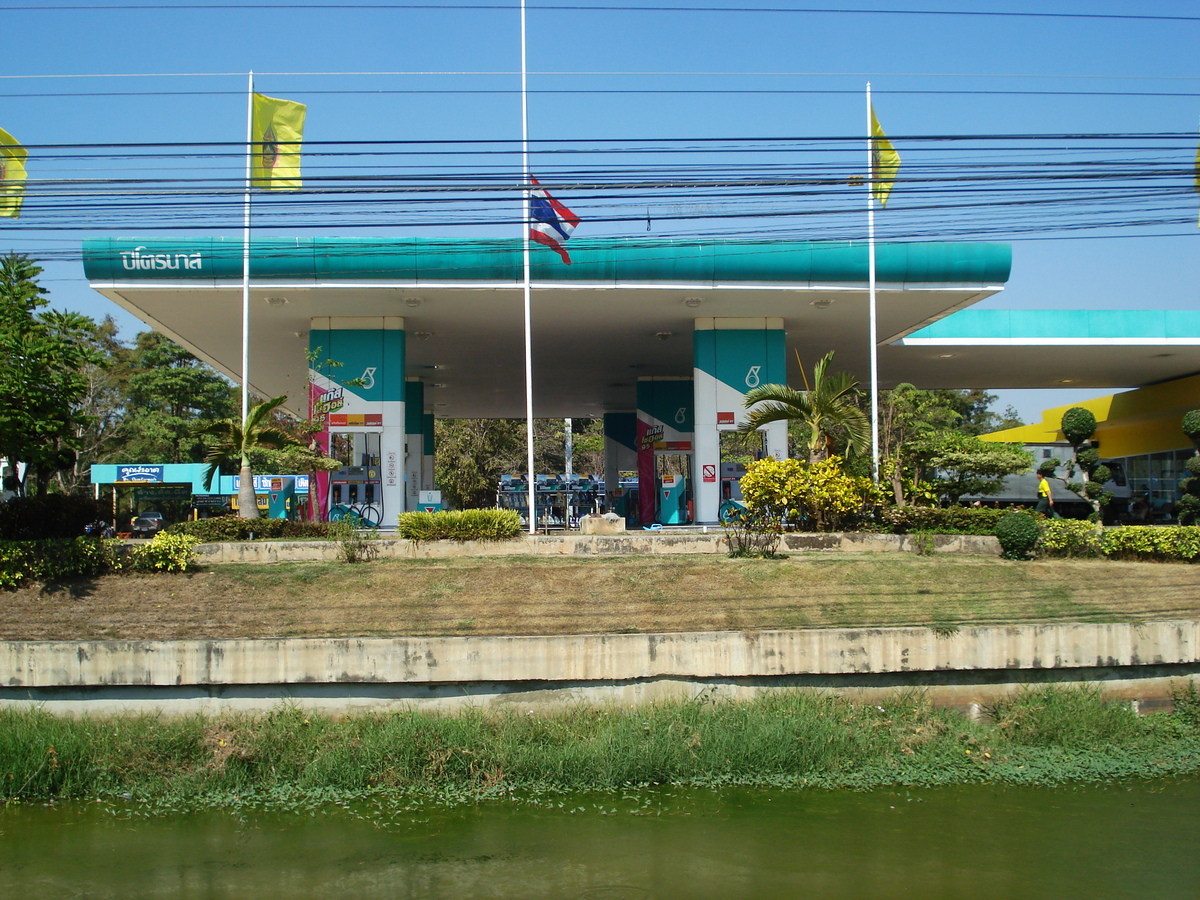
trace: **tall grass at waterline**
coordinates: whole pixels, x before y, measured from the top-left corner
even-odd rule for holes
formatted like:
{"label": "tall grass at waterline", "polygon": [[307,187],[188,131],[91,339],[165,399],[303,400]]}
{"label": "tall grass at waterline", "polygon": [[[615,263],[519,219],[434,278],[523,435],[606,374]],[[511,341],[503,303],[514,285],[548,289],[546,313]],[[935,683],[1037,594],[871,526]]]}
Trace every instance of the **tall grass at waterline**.
{"label": "tall grass at waterline", "polygon": [[994,719],[975,721],[932,707],[915,691],[875,705],[809,692],[774,693],[749,702],[683,702],[635,708],[579,707],[550,713],[467,711],[446,715],[405,712],[373,713],[337,719],[286,706],[264,715],[162,717],[137,715],[60,718],[40,710],[0,709],[0,793],[7,802],[128,795],[136,801],[226,805],[307,796],[330,801],[379,793],[407,793],[467,801],[511,793],[610,790],[642,785],[744,785],[841,788],[993,782],[1054,783],[1200,773],[1200,704],[1194,686],[1181,691],[1175,712],[1139,718],[1125,705],[1106,700],[1096,691],[1050,687],[1029,690],[993,709]]}

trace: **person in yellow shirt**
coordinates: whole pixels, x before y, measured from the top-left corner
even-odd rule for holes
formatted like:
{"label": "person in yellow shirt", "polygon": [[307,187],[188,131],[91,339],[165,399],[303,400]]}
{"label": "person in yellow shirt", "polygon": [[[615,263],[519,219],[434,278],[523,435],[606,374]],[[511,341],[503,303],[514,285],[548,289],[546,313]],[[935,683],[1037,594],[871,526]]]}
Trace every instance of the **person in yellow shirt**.
{"label": "person in yellow shirt", "polygon": [[1052,495],[1051,486],[1047,478],[1042,472],[1038,472],[1038,501],[1035,508],[1036,511],[1052,517],[1060,517],[1054,507],[1054,503]]}

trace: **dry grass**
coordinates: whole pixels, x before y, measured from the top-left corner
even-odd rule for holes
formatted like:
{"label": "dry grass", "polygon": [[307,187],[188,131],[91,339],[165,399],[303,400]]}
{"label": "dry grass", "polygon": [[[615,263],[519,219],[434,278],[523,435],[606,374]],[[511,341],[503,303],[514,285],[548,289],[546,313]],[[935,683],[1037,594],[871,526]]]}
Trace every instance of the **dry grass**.
{"label": "dry grass", "polygon": [[1060,621],[1129,621],[1195,618],[1200,612],[1200,567],[1183,564],[1056,560],[1018,563],[983,557],[858,554],[794,555],[786,561],[738,560],[709,556],[538,559],[520,558],[377,562],[351,566],[333,563],[216,566],[195,574],[104,577],[5,593],[0,639],[49,640],[309,637],[381,635],[556,634],[920,625],[951,629],[960,625]]}

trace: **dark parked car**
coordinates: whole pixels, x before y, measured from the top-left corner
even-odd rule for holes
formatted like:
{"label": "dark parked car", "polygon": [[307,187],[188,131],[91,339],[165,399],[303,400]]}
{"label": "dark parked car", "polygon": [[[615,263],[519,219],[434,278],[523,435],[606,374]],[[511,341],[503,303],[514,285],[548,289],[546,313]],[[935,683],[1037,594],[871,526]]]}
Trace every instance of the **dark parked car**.
{"label": "dark parked car", "polygon": [[132,522],[131,533],[132,537],[139,537],[152,538],[167,525],[162,513],[155,511],[148,511],[139,514]]}

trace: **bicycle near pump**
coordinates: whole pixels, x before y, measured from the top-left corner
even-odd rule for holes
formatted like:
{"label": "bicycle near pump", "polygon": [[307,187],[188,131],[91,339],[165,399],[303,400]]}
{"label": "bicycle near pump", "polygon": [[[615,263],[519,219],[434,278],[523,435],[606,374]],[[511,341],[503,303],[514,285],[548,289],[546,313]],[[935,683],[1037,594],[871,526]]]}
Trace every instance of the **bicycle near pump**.
{"label": "bicycle near pump", "polygon": [[332,522],[347,521],[356,528],[378,528],[382,519],[382,511],[373,505],[364,503],[365,504],[337,504],[330,508],[328,520]]}

